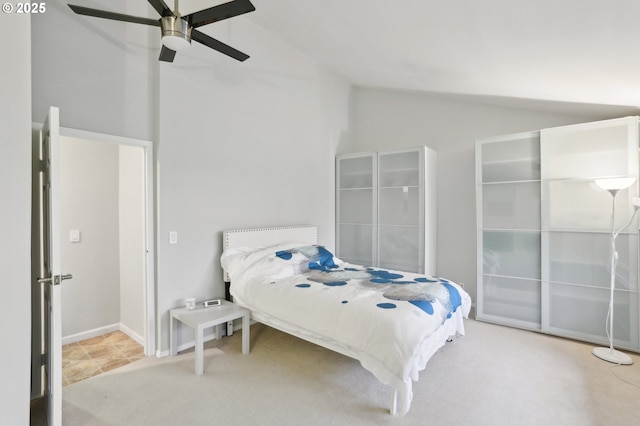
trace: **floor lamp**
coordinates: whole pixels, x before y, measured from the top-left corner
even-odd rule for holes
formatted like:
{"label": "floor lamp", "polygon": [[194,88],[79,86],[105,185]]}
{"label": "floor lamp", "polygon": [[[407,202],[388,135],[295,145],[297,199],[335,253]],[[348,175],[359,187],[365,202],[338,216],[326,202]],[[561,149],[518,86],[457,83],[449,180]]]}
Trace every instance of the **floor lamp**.
{"label": "floor lamp", "polygon": [[628,223],[618,230],[615,230],[615,198],[618,191],[628,188],[635,182],[635,178],[612,178],[608,179],[597,179],[593,182],[600,188],[609,191],[612,196],[611,233],[610,237],[611,251],[611,272],[609,309],[607,318],[608,324],[607,334],[609,339],[609,347],[598,347],[593,349],[592,353],[597,357],[612,363],[629,365],[633,363],[632,359],[626,354],[614,349],[613,344],[614,299],[616,269],[618,258],[618,254],[616,250],[616,239],[619,233],[628,227],[633,221],[640,206],[640,198],[633,197],[634,212]]}

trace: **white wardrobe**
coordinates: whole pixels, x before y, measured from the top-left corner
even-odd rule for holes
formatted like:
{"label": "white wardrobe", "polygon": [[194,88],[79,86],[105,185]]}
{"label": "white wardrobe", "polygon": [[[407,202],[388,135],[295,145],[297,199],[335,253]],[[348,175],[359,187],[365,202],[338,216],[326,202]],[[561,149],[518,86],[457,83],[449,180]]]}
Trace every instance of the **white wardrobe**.
{"label": "white wardrobe", "polygon": [[[616,195],[616,229],[627,223],[633,212],[631,198],[638,196],[638,116],[546,129],[540,131],[478,140],[476,148],[477,224],[478,259],[477,266],[477,319],[608,345],[606,322],[609,304],[611,260],[610,243],[612,195],[595,187],[594,179],[613,177],[634,177],[637,181],[629,188]],[[640,334],[638,278],[638,220],[618,236],[616,244],[619,255],[616,273],[614,332],[614,346],[640,351]]]}
{"label": "white wardrobe", "polygon": [[336,160],[336,255],[345,261],[356,264],[432,275],[436,275],[436,152],[423,146],[409,149],[340,155]]}

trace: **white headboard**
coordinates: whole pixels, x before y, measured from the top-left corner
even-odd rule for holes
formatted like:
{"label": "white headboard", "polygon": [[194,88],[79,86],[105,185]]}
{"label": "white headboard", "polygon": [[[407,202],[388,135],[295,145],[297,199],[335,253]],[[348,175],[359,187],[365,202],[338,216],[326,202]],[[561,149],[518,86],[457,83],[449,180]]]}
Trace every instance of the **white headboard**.
{"label": "white headboard", "polygon": [[[318,231],[316,226],[301,225],[299,226],[291,226],[260,228],[254,228],[229,230],[223,231],[223,250],[235,247],[265,247],[281,243],[292,242],[298,242],[310,244],[318,244]],[[229,282],[230,280],[226,272],[227,271],[223,271],[224,281]]]}

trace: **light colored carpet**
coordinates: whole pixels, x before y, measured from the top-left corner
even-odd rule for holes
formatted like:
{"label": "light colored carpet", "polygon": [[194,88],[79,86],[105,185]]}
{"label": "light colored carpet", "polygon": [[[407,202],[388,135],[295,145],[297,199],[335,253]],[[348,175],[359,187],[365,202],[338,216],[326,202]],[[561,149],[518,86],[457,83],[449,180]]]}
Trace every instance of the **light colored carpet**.
{"label": "light colored carpet", "polygon": [[388,414],[389,390],[353,360],[259,324],[251,327],[251,355],[241,355],[241,334],[208,343],[205,353],[205,375],[194,376],[193,352],[161,359],[148,358],[99,376],[65,387],[63,393],[63,421],[65,425],[365,425],[380,424],[403,425],[636,425],[640,418],[640,356],[633,354],[634,366],[616,366],[591,355],[591,345],[535,333],[469,320],[466,324],[467,335],[448,344],[433,356],[413,388],[414,396],[411,410],[405,417],[393,417]]}

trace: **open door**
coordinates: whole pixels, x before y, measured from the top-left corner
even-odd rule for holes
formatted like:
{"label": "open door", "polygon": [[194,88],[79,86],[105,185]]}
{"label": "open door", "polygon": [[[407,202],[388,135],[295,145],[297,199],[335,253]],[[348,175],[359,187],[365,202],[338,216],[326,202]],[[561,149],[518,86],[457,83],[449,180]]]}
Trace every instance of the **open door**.
{"label": "open door", "polygon": [[48,425],[57,426],[62,424],[62,347],[61,324],[61,282],[72,277],[61,273],[60,244],[61,240],[60,236],[59,211],[56,207],[58,200],[56,191],[58,187],[59,173],[57,158],[59,139],[59,108],[51,107],[41,130],[38,135],[40,161],[36,175],[39,183],[38,198],[40,222],[39,242],[40,250],[40,272],[38,280],[43,298],[43,334],[42,362],[44,366],[44,394],[46,406]]}

